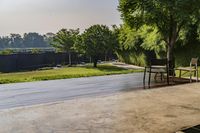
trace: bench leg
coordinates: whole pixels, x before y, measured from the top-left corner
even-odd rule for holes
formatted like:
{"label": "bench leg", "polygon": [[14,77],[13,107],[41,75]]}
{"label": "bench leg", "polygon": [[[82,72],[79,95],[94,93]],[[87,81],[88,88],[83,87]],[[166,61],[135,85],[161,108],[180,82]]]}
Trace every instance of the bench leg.
{"label": "bench leg", "polygon": [[161,81],[163,81],[163,75],[164,77],[163,73],[159,73],[161,74]]}
{"label": "bench leg", "polygon": [[145,85],[146,73],[146,68],[145,68],[143,80],[143,86],[145,90]]}
{"label": "bench leg", "polygon": [[192,81],[192,72],[190,70],[190,84]]}
{"label": "bench leg", "polygon": [[174,70],[173,73],[172,78],[173,83],[174,81],[174,79],[176,70]]}
{"label": "bench leg", "polygon": [[[167,74],[167,82],[168,86],[170,84],[169,81],[170,83],[169,78],[169,71]],[[173,73],[172,72],[172,74],[173,74]]]}
{"label": "bench leg", "polygon": [[151,71],[150,69],[149,76],[149,78],[148,85],[150,89],[151,76]]}

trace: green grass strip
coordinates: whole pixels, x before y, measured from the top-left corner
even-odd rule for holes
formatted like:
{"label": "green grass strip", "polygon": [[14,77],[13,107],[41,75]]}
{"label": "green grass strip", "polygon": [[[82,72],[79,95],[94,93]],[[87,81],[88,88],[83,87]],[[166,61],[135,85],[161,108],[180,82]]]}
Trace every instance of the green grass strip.
{"label": "green grass strip", "polygon": [[41,70],[24,72],[6,73],[1,73],[0,76],[0,84],[12,83],[25,82],[39,81],[50,80],[61,79],[78,78],[82,77],[101,76],[106,75],[125,74],[137,72],[141,72],[143,70],[139,70],[129,69],[129,70],[117,67],[110,65],[99,65],[98,68],[93,68],[92,66],[78,67],[70,67],[54,69],[46,70]]}

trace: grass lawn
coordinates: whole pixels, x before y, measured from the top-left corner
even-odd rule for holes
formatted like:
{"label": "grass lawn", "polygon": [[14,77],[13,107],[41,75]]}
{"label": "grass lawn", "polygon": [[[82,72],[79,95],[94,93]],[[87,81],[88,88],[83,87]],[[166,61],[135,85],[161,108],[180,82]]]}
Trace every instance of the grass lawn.
{"label": "grass lawn", "polygon": [[119,74],[126,74],[136,72],[140,72],[143,70],[129,70],[121,68],[116,67],[111,65],[98,65],[98,68],[93,68],[92,66],[78,67],[70,67],[54,69],[46,70],[41,70],[24,72],[8,73],[1,73],[0,76],[0,84],[10,83],[25,82],[37,81],[48,80],[60,79],[75,78],[83,77],[98,76],[108,75]]}

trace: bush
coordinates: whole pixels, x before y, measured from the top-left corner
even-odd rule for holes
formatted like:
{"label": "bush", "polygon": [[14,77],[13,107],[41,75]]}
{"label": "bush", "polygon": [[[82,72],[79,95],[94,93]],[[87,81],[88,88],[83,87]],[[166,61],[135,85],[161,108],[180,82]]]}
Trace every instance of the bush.
{"label": "bush", "polygon": [[10,55],[14,53],[15,52],[11,49],[6,49],[2,51],[0,51],[0,55]]}

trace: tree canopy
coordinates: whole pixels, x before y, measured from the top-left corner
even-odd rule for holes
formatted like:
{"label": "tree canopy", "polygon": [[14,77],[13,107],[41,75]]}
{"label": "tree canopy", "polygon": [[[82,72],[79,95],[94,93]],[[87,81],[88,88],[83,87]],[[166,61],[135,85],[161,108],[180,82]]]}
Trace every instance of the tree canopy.
{"label": "tree canopy", "polygon": [[71,66],[71,52],[75,51],[74,50],[74,46],[76,42],[76,39],[79,34],[79,29],[73,30],[75,29],[68,29],[70,30],[65,29],[61,29],[53,38],[51,43],[54,47],[63,52],[67,52],[69,55],[69,63]]}
{"label": "tree canopy", "polygon": [[120,0],[119,9],[121,13],[122,18],[125,23],[131,27],[137,28],[138,29],[143,26],[146,25],[150,26],[157,29],[159,34],[161,35],[162,40],[166,41],[165,42],[168,53],[167,56],[169,60],[169,61],[173,60],[173,49],[175,44],[179,38],[180,31],[188,27],[188,25],[192,24],[193,23],[199,23],[200,17],[199,19],[200,13],[200,0]]}
{"label": "tree canopy", "polygon": [[37,33],[26,33],[22,36],[19,34],[12,34],[14,33],[10,34],[10,36],[6,36],[0,37],[0,47],[1,49],[12,48],[34,48],[43,47],[47,47],[51,46],[49,44],[48,38],[47,40],[45,40],[45,36],[41,35]]}
{"label": "tree canopy", "polygon": [[82,35],[82,46],[86,53],[88,55],[92,57],[94,63],[94,67],[97,67],[97,62],[99,58],[99,56],[104,54],[110,50],[114,49],[113,48],[114,43],[113,39],[114,37],[111,31],[107,26],[103,25],[94,25],[89,28],[85,30],[85,31]]}
{"label": "tree canopy", "polygon": [[45,37],[37,33],[25,33],[23,38],[23,42],[26,47],[41,47],[41,46],[45,47],[49,46],[47,42],[45,42],[44,38]]}

